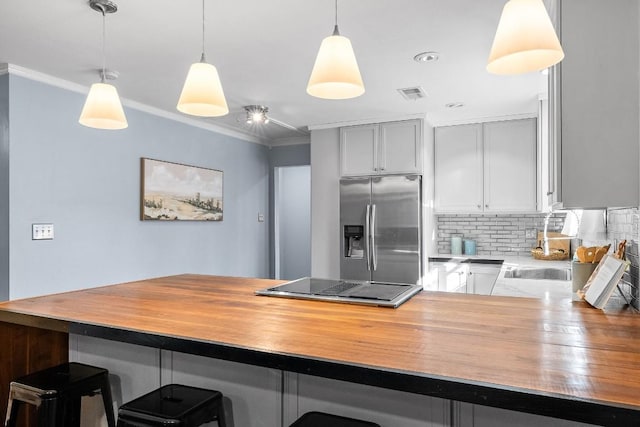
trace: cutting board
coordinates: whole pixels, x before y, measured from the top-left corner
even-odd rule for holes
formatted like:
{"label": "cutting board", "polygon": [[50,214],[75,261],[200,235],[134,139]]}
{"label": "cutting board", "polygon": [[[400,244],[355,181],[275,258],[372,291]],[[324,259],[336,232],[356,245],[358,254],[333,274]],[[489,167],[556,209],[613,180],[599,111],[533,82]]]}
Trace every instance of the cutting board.
{"label": "cutting board", "polygon": [[[564,234],[557,232],[547,232],[547,237],[551,238],[564,237],[567,239],[559,240],[549,240],[549,250],[559,249],[563,250],[565,253],[570,254],[570,237]],[[543,248],[543,232],[538,232],[537,242],[537,246]]]}

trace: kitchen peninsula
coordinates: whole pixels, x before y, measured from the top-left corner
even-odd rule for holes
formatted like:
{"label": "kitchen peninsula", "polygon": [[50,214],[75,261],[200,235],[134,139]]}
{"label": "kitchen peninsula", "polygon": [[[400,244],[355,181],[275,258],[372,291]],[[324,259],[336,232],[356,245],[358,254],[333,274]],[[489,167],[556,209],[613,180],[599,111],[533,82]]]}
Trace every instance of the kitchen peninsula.
{"label": "kitchen peninsula", "polygon": [[[0,335],[12,339],[10,345],[2,344],[1,388],[4,394],[8,380],[25,369],[25,345],[32,355],[49,352],[65,359],[66,334],[85,336],[225,360],[277,370],[328,378],[446,399],[602,425],[640,425],[640,315],[613,307],[603,312],[584,304],[532,299],[431,292],[423,291],[397,309],[255,296],[254,291],[283,282],[271,280],[192,275],[179,275],[0,303]],[[27,344],[24,333],[11,335],[13,329],[24,328],[38,331],[38,339]]]}

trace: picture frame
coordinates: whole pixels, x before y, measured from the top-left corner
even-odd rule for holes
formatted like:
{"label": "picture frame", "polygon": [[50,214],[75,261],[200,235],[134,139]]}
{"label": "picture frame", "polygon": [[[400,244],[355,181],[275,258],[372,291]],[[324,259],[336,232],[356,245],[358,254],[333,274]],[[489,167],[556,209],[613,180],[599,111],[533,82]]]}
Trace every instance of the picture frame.
{"label": "picture frame", "polygon": [[141,221],[223,221],[223,171],[202,167],[142,157],[141,162],[140,217]]}

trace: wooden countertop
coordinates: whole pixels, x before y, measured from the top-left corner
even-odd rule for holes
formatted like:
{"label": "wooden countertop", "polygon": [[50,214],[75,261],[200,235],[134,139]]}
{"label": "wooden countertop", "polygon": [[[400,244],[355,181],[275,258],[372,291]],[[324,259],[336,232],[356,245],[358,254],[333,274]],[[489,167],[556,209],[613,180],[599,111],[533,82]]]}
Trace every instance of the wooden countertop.
{"label": "wooden countertop", "polygon": [[582,303],[556,302],[536,299],[422,292],[397,309],[257,296],[253,291],[280,283],[272,280],[193,275],[179,275],[0,303],[0,321],[61,330],[282,369],[474,403],[606,425],[640,425],[640,315],[630,312],[602,312]]}

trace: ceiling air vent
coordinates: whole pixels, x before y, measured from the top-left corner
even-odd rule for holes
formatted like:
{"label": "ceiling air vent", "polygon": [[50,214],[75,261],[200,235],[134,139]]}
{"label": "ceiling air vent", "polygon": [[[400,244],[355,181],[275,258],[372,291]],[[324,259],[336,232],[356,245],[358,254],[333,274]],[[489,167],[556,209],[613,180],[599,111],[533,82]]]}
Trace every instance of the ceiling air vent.
{"label": "ceiling air vent", "polygon": [[409,100],[413,100],[413,101],[424,98],[427,96],[426,92],[420,87],[409,87],[411,88],[407,88],[397,89],[400,94],[406,99]]}

